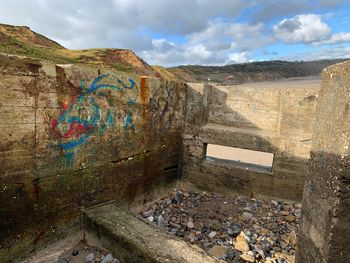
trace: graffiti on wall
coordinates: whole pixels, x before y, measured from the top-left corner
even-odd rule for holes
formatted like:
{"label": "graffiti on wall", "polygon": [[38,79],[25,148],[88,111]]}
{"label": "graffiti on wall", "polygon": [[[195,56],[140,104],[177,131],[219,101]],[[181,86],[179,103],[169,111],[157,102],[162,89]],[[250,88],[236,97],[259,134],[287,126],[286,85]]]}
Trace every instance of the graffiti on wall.
{"label": "graffiti on wall", "polygon": [[70,98],[62,101],[61,110],[57,117],[52,120],[50,124],[50,128],[58,143],[54,146],[58,149],[63,161],[63,167],[69,169],[73,167],[75,152],[80,151],[80,147],[93,138],[104,138],[115,141],[118,140],[124,141],[125,145],[131,146],[131,135],[140,134],[143,139],[148,136],[155,138],[162,132],[171,128],[176,109],[174,102],[175,88],[171,85],[153,85],[157,88],[152,90],[152,94],[150,94],[147,78],[141,77],[139,88],[133,79],[128,79],[128,83],[124,82],[112,74],[103,74],[95,78],[90,85],[85,85],[84,81],[80,81],[80,90],[78,94]]}
{"label": "graffiti on wall", "polygon": [[154,97],[149,99],[148,111],[149,115],[148,122],[148,132],[152,135],[156,135],[158,131],[161,131],[170,128],[172,123],[175,111],[173,110],[169,110],[171,102],[172,102],[175,91],[173,87],[167,85],[164,89],[159,89],[155,92],[159,94],[163,93],[163,96]]}
{"label": "graffiti on wall", "polygon": [[[53,119],[50,125],[51,130],[59,142],[57,146],[65,160],[68,167],[72,166],[73,162],[74,153],[77,148],[87,142],[92,135],[97,133],[102,134],[108,129],[114,129],[118,120],[123,121],[124,132],[127,133],[131,130],[135,130],[134,120],[131,106],[135,104],[138,94],[136,82],[132,79],[128,79],[128,84],[110,74],[102,74],[93,80],[90,86],[86,86],[82,80],[80,83],[80,93],[69,100],[62,103],[62,108],[57,118]],[[115,98],[118,105],[111,107]],[[111,96],[111,92],[116,92],[118,96]]]}

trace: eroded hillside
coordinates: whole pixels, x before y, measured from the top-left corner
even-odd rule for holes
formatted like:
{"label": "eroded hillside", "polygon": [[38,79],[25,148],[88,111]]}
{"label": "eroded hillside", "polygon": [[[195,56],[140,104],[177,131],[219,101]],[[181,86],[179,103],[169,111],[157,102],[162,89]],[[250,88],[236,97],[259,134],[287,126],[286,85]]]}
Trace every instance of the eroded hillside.
{"label": "eroded hillside", "polygon": [[14,55],[24,56],[29,58],[33,58],[52,61],[56,63],[81,63],[99,66],[99,65],[112,68],[122,72],[133,73],[140,75],[155,76],[159,75],[154,69],[130,50],[126,49],[97,49],[75,50],[70,50],[65,48],[56,42],[48,38],[33,31],[29,27],[23,26],[15,26],[0,24],[0,53],[4,53]]}

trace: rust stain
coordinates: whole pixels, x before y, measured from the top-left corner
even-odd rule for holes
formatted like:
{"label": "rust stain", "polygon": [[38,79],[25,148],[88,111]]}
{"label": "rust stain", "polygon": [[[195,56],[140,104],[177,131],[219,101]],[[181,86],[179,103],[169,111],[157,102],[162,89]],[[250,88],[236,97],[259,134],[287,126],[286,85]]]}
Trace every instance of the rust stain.
{"label": "rust stain", "polygon": [[350,106],[348,102],[345,106],[345,107],[343,111],[343,118],[346,118],[347,117],[349,113],[349,110]]}
{"label": "rust stain", "polygon": [[80,90],[79,84],[78,86],[77,86],[67,78],[65,71],[65,69],[57,65],[56,66],[56,79],[57,85],[56,87],[59,94],[65,94],[71,97],[79,94]]}
{"label": "rust stain", "polygon": [[35,203],[38,203],[39,198],[40,188],[39,184],[40,182],[39,178],[36,178],[32,180],[33,188],[33,192],[35,199]]}
{"label": "rust stain", "polygon": [[304,97],[304,101],[314,101],[318,98],[314,95],[311,95],[305,98]]}
{"label": "rust stain", "polygon": [[149,90],[148,88],[147,77],[140,77],[141,95],[142,113],[142,125],[145,132],[147,129],[147,110],[148,96]]}

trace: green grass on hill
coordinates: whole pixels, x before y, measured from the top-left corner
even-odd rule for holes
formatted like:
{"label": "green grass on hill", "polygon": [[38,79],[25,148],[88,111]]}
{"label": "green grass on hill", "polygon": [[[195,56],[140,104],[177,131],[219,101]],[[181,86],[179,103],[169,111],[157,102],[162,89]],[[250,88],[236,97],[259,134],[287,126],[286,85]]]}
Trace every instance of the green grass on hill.
{"label": "green grass on hill", "polygon": [[333,64],[345,61],[346,59],[335,59],[331,60],[303,61],[292,62],[284,61],[271,61],[257,62],[219,66],[204,66],[194,65],[173,67],[166,69],[178,77],[187,81],[197,81],[201,82],[206,81],[209,77],[212,81],[221,83],[225,81],[225,77],[232,75],[242,82],[249,81],[271,80],[276,79],[296,77],[300,77],[315,76],[321,73],[322,69]]}

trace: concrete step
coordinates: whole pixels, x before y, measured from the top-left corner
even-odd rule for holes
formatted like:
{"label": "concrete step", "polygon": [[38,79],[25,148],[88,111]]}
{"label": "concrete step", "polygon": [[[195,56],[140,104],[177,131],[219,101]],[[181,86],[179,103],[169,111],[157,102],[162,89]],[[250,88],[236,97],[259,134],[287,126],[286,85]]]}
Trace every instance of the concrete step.
{"label": "concrete step", "polygon": [[146,263],[150,262],[185,263],[213,263],[218,261],[206,254],[203,250],[196,246],[191,245],[176,237],[169,234],[144,220],[131,212],[119,207],[115,203],[110,203],[83,211],[83,219],[87,241],[98,243],[120,258],[123,263]]}

